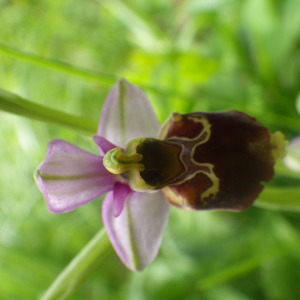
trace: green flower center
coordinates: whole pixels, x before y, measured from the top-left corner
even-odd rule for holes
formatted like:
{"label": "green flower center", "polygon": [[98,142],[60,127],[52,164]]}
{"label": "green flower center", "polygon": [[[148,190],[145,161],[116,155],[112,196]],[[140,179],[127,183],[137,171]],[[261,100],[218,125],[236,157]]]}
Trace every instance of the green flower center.
{"label": "green flower center", "polygon": [[142,159],[144,157],[140,154],[126,155],[122,149],[120,148],[114,148],[106,153],[103,160],[103,163],[105,167],[110,173],[115,174],[121,174],[130,170],[136,170],[140,171],[144,170],[144,166],[143,165],[139,163]]}
{"label": "green flower center", "polygon": [[110,172],[118,175],[122,174],[122,177],[128,181],[132,189],[139,191],[152,190],[161,188],[173,182],[181,174],[185,171],[180,159],[182,148],[174,143],[151,138],[139,138],[131,141],[127,146],[125,151],[119,148],[115,148],[107,152],[104,157],[103,162],[106,169]]}

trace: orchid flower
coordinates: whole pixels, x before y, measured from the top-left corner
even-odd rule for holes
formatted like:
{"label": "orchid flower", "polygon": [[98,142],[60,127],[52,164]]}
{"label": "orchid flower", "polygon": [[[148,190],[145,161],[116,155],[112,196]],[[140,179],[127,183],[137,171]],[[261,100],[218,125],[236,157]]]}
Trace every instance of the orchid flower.
{"label": "orchid flower", "polygon": [[102,206],[103,222],[115,251],[126,266],[133,271],[140,271],[156,257],[161,243],[163,231],[167,223],[170,204],[179,208],[191,210],[208,209],[242,210],[252,204],[263,188],[262,183],[270,180],[273,176],[275,159],[283,156],[285,142],[282,134],[278,132],[272,135],[267,129],[253,118],[241,112],[232,111],[217,113],[197,113],[183,114],[173,113],[161,128],[144,91],[122,79],[117,82],[108,95],[103,108],[97,133],[94,139],[99,149],[99,155],[89,153],[63,140],[50,141],[45,159],[38,168],[35,176],[37,184],[43,194],[49,210],[54,213],[65,213],[89,202],[106,193]]}

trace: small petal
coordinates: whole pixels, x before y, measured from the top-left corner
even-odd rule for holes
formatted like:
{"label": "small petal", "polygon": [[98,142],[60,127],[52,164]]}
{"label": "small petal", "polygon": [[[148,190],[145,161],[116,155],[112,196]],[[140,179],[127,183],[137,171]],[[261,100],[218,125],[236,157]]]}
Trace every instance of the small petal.
{"label": "small petal", "polygon": [[146,193],[132,192],[127,199],[123,210],[119,217],[115,218],[113,215],[113,193],[109,192],[104,200],[102,209],[103,221],[111,241],[115,250],[125,265],[130,269],[134,271],[140,271],[156,257],[162,240],[162,234],[167,222],[169,214],[169,207],[164,198],[160,192]]}
{"label": "small petal", "polygon": [[102,194],[112,189],[116,178],[106,170],[103,166],[101,157],[87,152],[73,145],[62,140],[54,140],[49,144],[46,157],[37,170],[35,176],[36,182],[44,196],[49,210],[54,213],[68,212],[95,199]]}
{"label": "small petal", "polygon": [[120,182],[116,182],[116,183],[113,190],[113,198],[114,196],[113,205],[113,211],[114,217],[118,217],[121,213],[124,207],[125,203],[125,202],[131,191],[130,187],[126,184],[124,184]]}
{"label": "small petal", "polygon": [[156,137],[160,125],[145,93],[138,87],[129,83],[125,80],[121,78],[115,85],[110,92],[103,107],[97,134],[107,139],[119,147],[124,147],[131,139],[138,137]]}
{"label": "small petal", "polygon": [[95,142],[98,146],[98,148],[101,156],[102,155],[103,155],[110,150],[114,148],[116,148],[117,147],[106,139],[102,137],[98,136],[94,136],[93,138]]}

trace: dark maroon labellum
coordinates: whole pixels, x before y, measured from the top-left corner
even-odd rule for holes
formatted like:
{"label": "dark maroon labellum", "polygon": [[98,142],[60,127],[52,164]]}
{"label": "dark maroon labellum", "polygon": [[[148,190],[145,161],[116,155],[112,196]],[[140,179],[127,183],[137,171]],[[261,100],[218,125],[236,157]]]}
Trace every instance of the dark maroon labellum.
{"label": "dark maroon labellum", "polygon": [[164,193],[170,203],[181,208],[194,209],[212,209],[241,210],[247,208],[256,199],[263,188],[262,183],[271,180],[274,174],[274,165],[275,159],[273,151],[276,146],[272,142],[272,136],[267,128],[251,117],[243,113],[235,111],[216,113],[193,113],[181,115],[174,113],[163,126],[159,138],[180,147],[182,152],[176,157],[183,169],[179,176],[163,188]]}

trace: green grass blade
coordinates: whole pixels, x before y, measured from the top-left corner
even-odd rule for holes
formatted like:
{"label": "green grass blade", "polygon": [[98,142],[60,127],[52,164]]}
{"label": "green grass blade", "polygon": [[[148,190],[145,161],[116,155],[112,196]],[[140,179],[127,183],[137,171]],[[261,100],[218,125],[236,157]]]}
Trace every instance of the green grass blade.
{"label": "green grass blade", "polygon": [[[55,70],[77,78],[97,83],[102,82],[110,84],[114,84],[118,80],[120,76],[98,72],[79,67],[65,62],[49,58],[45,58],[34,54],[24,52],[20,50],[15,49],[11,47],[0,43],[0,52],[1,52],[14,58],[22,60],[43,67]],[[175,90],[169,90],[161,89],[156,87],[143,84],[144,83],[136,82],[134,83],[138,85],[143,89],[150,91],[161,96],[168,97],[176,96],[188,100],[193,101],[190,96],[184,95]],[[130,81],[130,78],[127,79]]]}
{"label": "green grass blade", "polygon": [[88,272],[89,272],[102,256],[104,256],[110,248],[110,243],[106,231],[102,228],[95,236],[70,263],[60,274],[49,288],[45,293],[41,299],[42,300],[61,299],[65,299],[74,289],[82,280]]}
{"label": "green grass blade", "polygon": [[44,67],[54,69],[63,73],[84,79],[89,81],[98,82],[102,81],[110,83],[114,83],[118,77],[110,74],[100,73],[102,72],[96,72],[75,66],[69,64],[55,59],[41,57],[34,54],[28,53],[18,50],[6,45],[0,43],[0,52],[21,60],[38,65]]}
{"label": "green grass blade", "polygon": [[289,211],[300,212],[300,188],[294,187],[289,187],[285,188],[279,187],[267,187],[262,193],[259,198],[255,203],[255,205],[264,208],[281,210],[285,211]]}
{"label": "green grass blade", "polygon": [[53,123],[62,126],[68,127],[72,129],[82,131],[86,133],[92,134],[96,132],[97,125],[96,121],[83,118],[58,111],[36,103],[34,103],[19,96],[9,92],[0,89],[0,110],[8,112],[14,114],[41,121]]}

